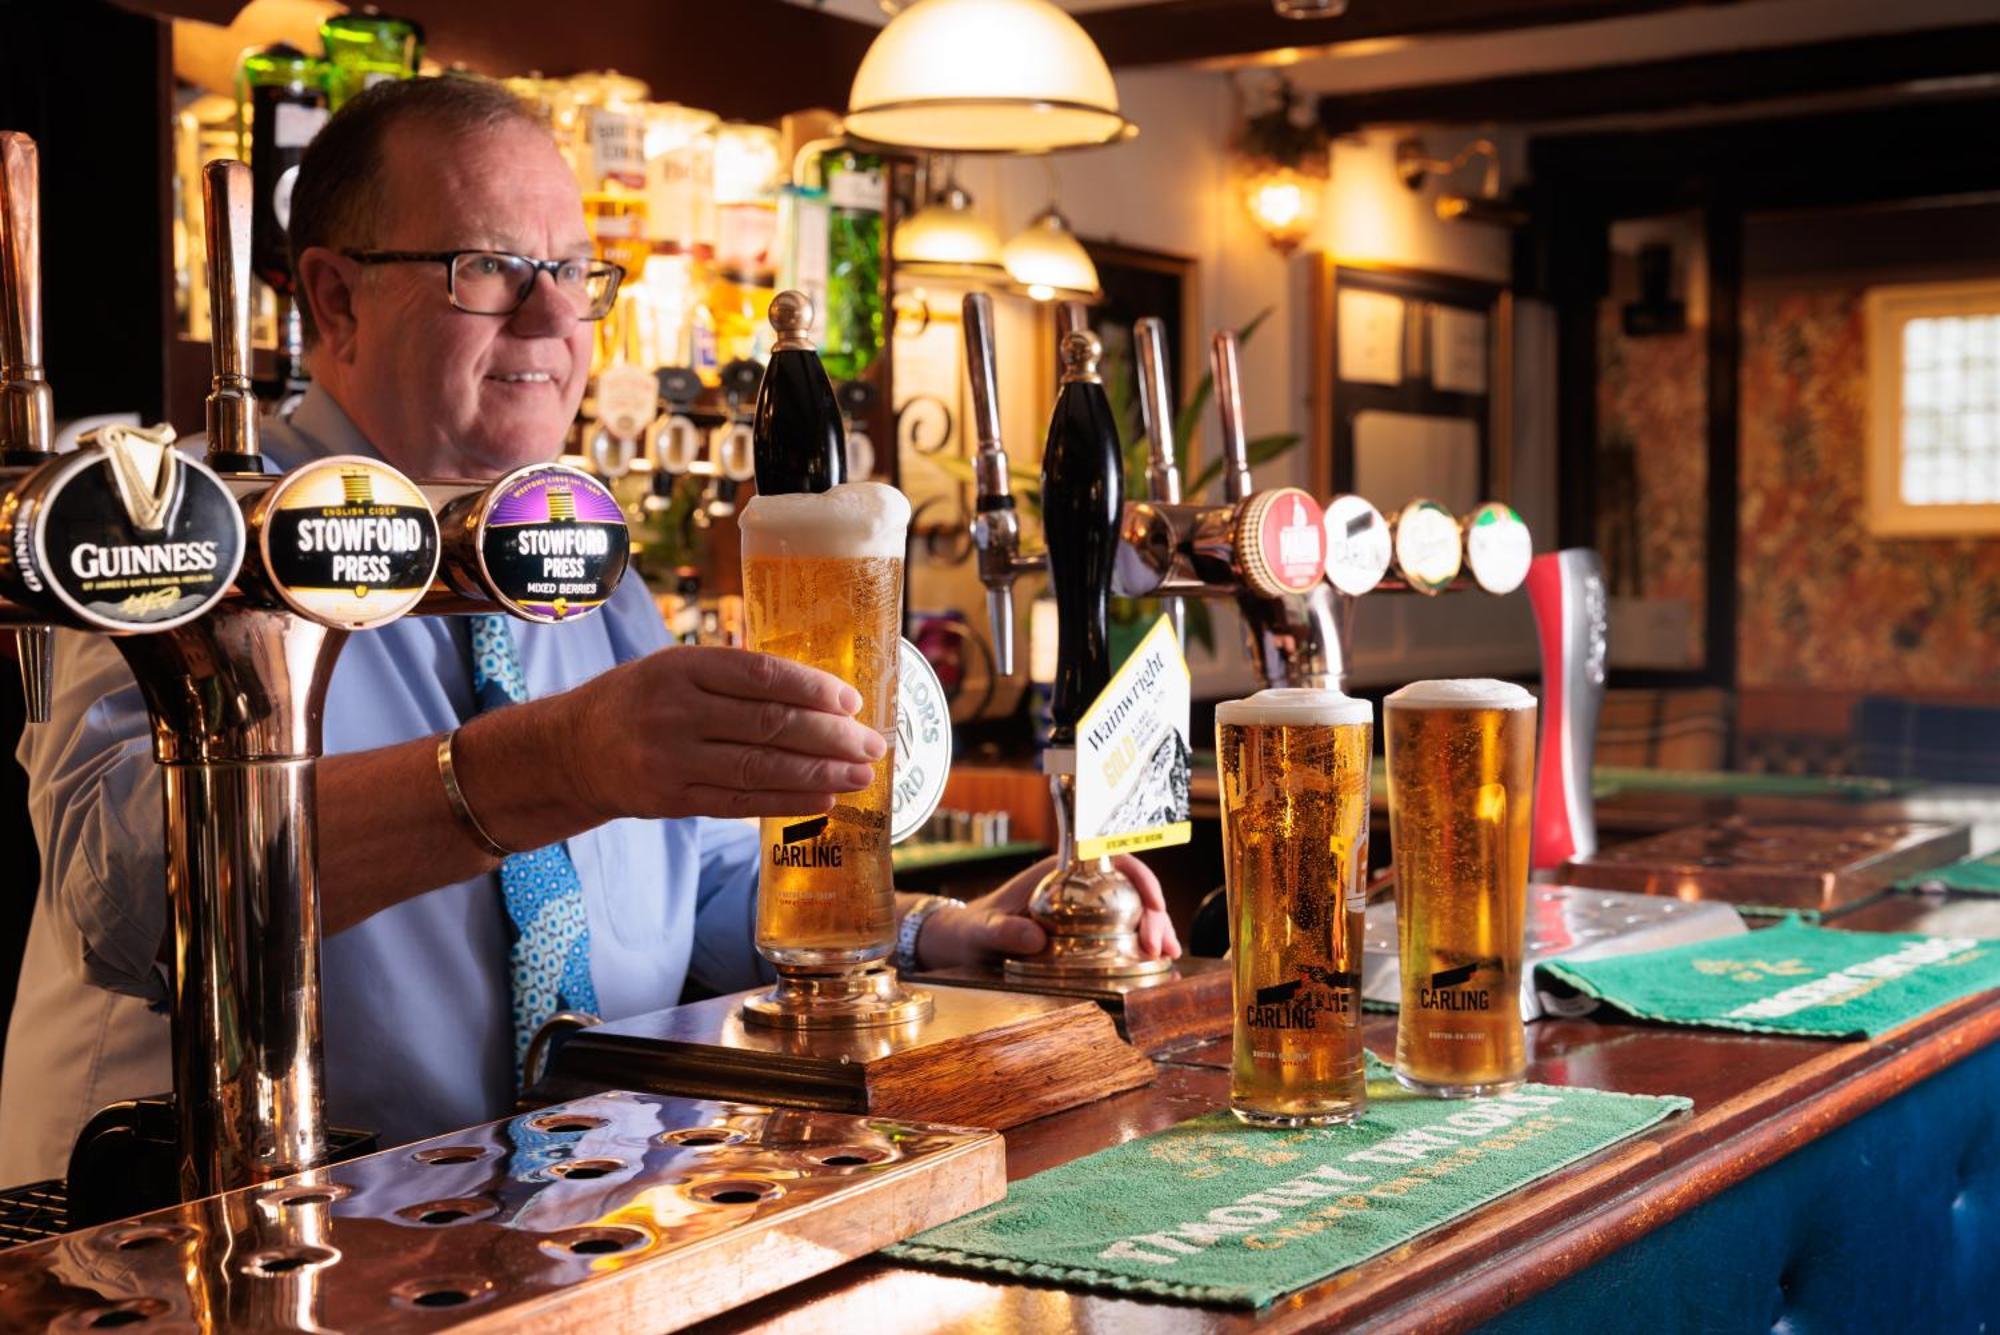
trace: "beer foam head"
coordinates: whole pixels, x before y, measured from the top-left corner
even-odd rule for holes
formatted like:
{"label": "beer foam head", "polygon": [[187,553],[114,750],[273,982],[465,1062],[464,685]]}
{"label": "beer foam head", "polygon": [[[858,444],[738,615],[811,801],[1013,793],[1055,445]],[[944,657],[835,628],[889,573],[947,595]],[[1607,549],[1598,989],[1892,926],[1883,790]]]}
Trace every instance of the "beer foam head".
{"label": "beer foam head", "polygon": [[1350,697],[1336,690],[1305,688],[1268,688],[1246,698],[1219,703],[1216,708],[1216,722],[1233,726],[1325,726],[1372,722],[1372,707],[1368,701]]}
{"label": "beer foam head", "polygon": [[903,556],[911,508],[905,495],[893,486],[874,482],[842,483],[825,492],[754,496],[744,507],[739,518],[743,555],[825,558],[878,558]]}
{"label": "beer foam head", "polygon": [[1409,684],[1390,694],[1384,704],[1413,709],[1498,709],[1509,710],[1533,708],[1537,704],[1534,695],[1519,685],[1494,679],[1434,679]]}

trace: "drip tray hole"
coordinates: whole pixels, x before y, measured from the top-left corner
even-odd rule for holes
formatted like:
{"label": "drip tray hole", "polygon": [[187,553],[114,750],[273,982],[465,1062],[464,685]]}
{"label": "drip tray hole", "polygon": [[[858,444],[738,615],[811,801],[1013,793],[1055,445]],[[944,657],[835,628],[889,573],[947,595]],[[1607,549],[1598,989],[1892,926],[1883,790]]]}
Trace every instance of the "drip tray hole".
{"label": "drip tray hole", "polygon": [[265,1207],[298,1208],[333,1204],[350,1194],[352,1188],[338,1183],[315,1183],[282,1188],[266,1193],[261,1199]]}
{"label": "drip tray hole", "polygon": [[264,1277],[280,1277],[339,1260],[339,1253],[328,1248],[305,1246],[277,1249],[255,1253],[244,1262],[243,1269],[246,1273]]}
{"label": "drip tray hole", "polygon": [[650,1246],[654,1240],[651,1234],[641,1229],[626,1227],[588,1227],[568,1230],[550,1236],[539,1243],[540,1249],[547,1254],[561,1258],[586,1258],[630,1252]]}
{"label": "drip tray hole", "polygon": [[747,1137],[744,1132],[732,1128],[718,1127],[696,1127],[667,1132],[658,1137],[659,1141],[691,1148],[710,1147],[742,1143]]}
{"label": "drip tray hole", "polygon": [[720,1179],[699,1183],[686,1188],[686,1195],[703,1202],[724,1205],[748,1205],[775,1199],[783,1194],[784,1188],[777,1183],[769,1180],[745,1177]]}
{"label": "drip tray hole", "polygon": [[591,1180],[601,1178],[620,1170],[625,1166],[620,1160],[601,1158],[585,1158],[556,1163],[544,1170],[549,1176],[569,1180]]}
{"label": "drip tray hole", "polygon": [[608,1119],[571,1113],[559,1113],[533,1117],[526,1122],[529,1128],[546,1133],[578,1133],[608,1126]]}
{"label": "drip tray hole", "polygon": [[102,1246],[121,1252],[133,1252],[147,1250],[171,1243],[184,1241],[192,1236],[192,1230],[178,1225],[134,1226],[107,1233],[102,1238]]}
{"label": "drip tray hole", "polygon": [[896,1156],[892,1151],[873,1146],[850,1145],[846,1146],[832,1146],[803,1152],[801,1156],[808,1162],[827,1167],[841,1168],[865,1166],[892,1161]]}
{"label": "drip tray hole", "polygon": [[494,1283],[485,1277],[469,1275],[451,1275],[407,1281],[397,1285],[390,1291],[391,1302],[397,1306],[422,1310],[450,1309],[484,1301],[493,1295]]}
{"label": "drip tray hole", "polygon": [[497,1203],[486,1197],[469,1197],[423,1202],[404,1207],[395,1212],[398,1218],[420,1225],[435,1227],[471,1222],[491,1216],[499,1209]]}
{"label": "drip tray hole", "polygon": [[418,1162],[429,1165],[447,1165],[469,1163],[485,1158],[489,1152],[485,1147],[466,1145],[437,1147],[416,1151],[410,1156]]}

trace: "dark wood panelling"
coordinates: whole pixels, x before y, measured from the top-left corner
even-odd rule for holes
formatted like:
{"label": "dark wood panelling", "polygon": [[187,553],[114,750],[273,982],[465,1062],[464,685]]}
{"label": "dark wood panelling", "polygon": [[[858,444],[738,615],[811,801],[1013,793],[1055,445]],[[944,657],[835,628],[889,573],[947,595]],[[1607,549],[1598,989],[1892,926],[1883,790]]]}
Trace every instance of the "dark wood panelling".
{"label": "dark wood panelling", "polygon": [[1975,24],[1795,45],[1449,83],[1327,95],[1318,102],[1322,125],[1337,135],[1368,125],[1550,122],[1592,116],[1724,106],[1826,92],[1890,89],[1919,81],[2000,73],[2000,24]]}

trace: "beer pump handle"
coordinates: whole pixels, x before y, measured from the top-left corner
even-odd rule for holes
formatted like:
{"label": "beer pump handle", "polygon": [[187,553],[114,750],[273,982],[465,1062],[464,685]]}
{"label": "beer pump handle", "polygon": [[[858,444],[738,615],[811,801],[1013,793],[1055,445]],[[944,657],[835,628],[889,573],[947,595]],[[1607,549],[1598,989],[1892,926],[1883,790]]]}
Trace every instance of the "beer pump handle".
{"label": "beer pump handle", "polygon": [[1015,634],[1012,586],[1019,571],[1032,567],[1019,556],[1020,528],[1000,426],[992,301],[986,293],[969,293],[963,300],[963,332],[977,446],[974,468],[977,497],[972,533],[978,556],[978,570],[985,589],[997,674],[1010,675],[1015,671]]}
{"label": "beer pump handle", "polygon": [[[37,146],[27,134],[0,130],[0,464],[21,465],[40,462],[51,449],[53,414],[52,395],[42,367],[42,345]],[[14,634],[29,722],[47,722],[51,711],[52,634],[45,626],[22,626]]]}
{"label": "beer pump handle", "polygon": [[1542,666],[1537,775],[1530,867],[1536,871],[1557,869],[1572,858],[1588,856],[1596,850],[1592,779],[1593,756],[1606,675],[1607,602],[1603,566],[1596,552],[1588,549],[1570,549],[1534,556],[1526,584],[1538,629]]}
{"label": "beer pump handle", "polygon": [[[1152,501],[1174,504],[1181,502],[1181,481],[1175,456],[1174,415],[1168,381],[1165,324],[1158,317],[1142,317],[1135,325],[1141,416],[1150,447],[1148,479]],[[1185,605],[1182,598],[1171,597],[1161,600],[1183,650],[1186,643]]]}
{"label": "beer pump handle", "polygon": [[812,302],[803,292],[788,290],[773,297],[768,318],[777,336],[756,392],[753,449],[757,487],[760,494],[821,493],[846,480],[846,443],[842,416],[831,382],[808,335],[814,318]]}
{"label": "beer pump handle", "polygon": [[251,378],[251,254],[253,183],[250,165],[234,159],[218,159],[203,166],[204,222],[211,306],[212,384],[206,401],[208,465],[222,472],[262,472],[256,401]]}
{"label": "beer pump handle", "polygon": [[1108,600],[1122,514],[1122,463],[1116,424],[1097,369],[1102,348],[1096,335],[1084,330],[1067,333],[1061,340],[1062,382],[1045,446],[1042,473],[1042,496],[1050,578],[1058,610],[1058,663],[1051,701],[1052,747],[1073,747],[1078,720],[1109,682]]}
{"label": "beer pump handle", "polygon": [[38,152],[34,141],[24,133],[0,131],[0,244],[0,286],[5,292],[4,310],[0,310],[0,446],[4,446],[4,462],[11,464],[39,463],[52,447],[52,394],[43,370],[38,192]]}
{"label": "beer pump handle", "polygon": [[1211,350],[1211,361],[1222,435],[1224,496],[1232,504],[1245,500],[1253,489],[1248,457],[1240,376],[1238,339],[1235,331],[1223,330],[1214,333]]}

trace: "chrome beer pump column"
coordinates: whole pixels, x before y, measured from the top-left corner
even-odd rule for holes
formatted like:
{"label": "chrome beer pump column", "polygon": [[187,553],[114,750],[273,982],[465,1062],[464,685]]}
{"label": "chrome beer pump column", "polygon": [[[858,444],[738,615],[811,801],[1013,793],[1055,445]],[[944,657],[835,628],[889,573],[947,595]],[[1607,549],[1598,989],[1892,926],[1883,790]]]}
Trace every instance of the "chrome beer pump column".
{"label": "chrome beer pump column", "polygon": [[378,459],[347,455],[315,460],[275,477],[265,472],[250,378],[250,170],[240,162],[218,160],[204,169],[214,360],[207,458],[237,497],[248,550],[234,595],[166,633],[119,641],[149,707],[164,796],[166,875],[174,928],[171,1006],[180,1188],[187,1199],[282,1176],[326,1159],[319,998],[320,934],[315,781],[326,689],[345,637],[412,613],[497,609],[528,620],[559,621],[590,613],[605,600],[624,572],[629,539],[616,503],[602,486],[577,470],[551,464],[520,469],[492,484],[416,483]]}

